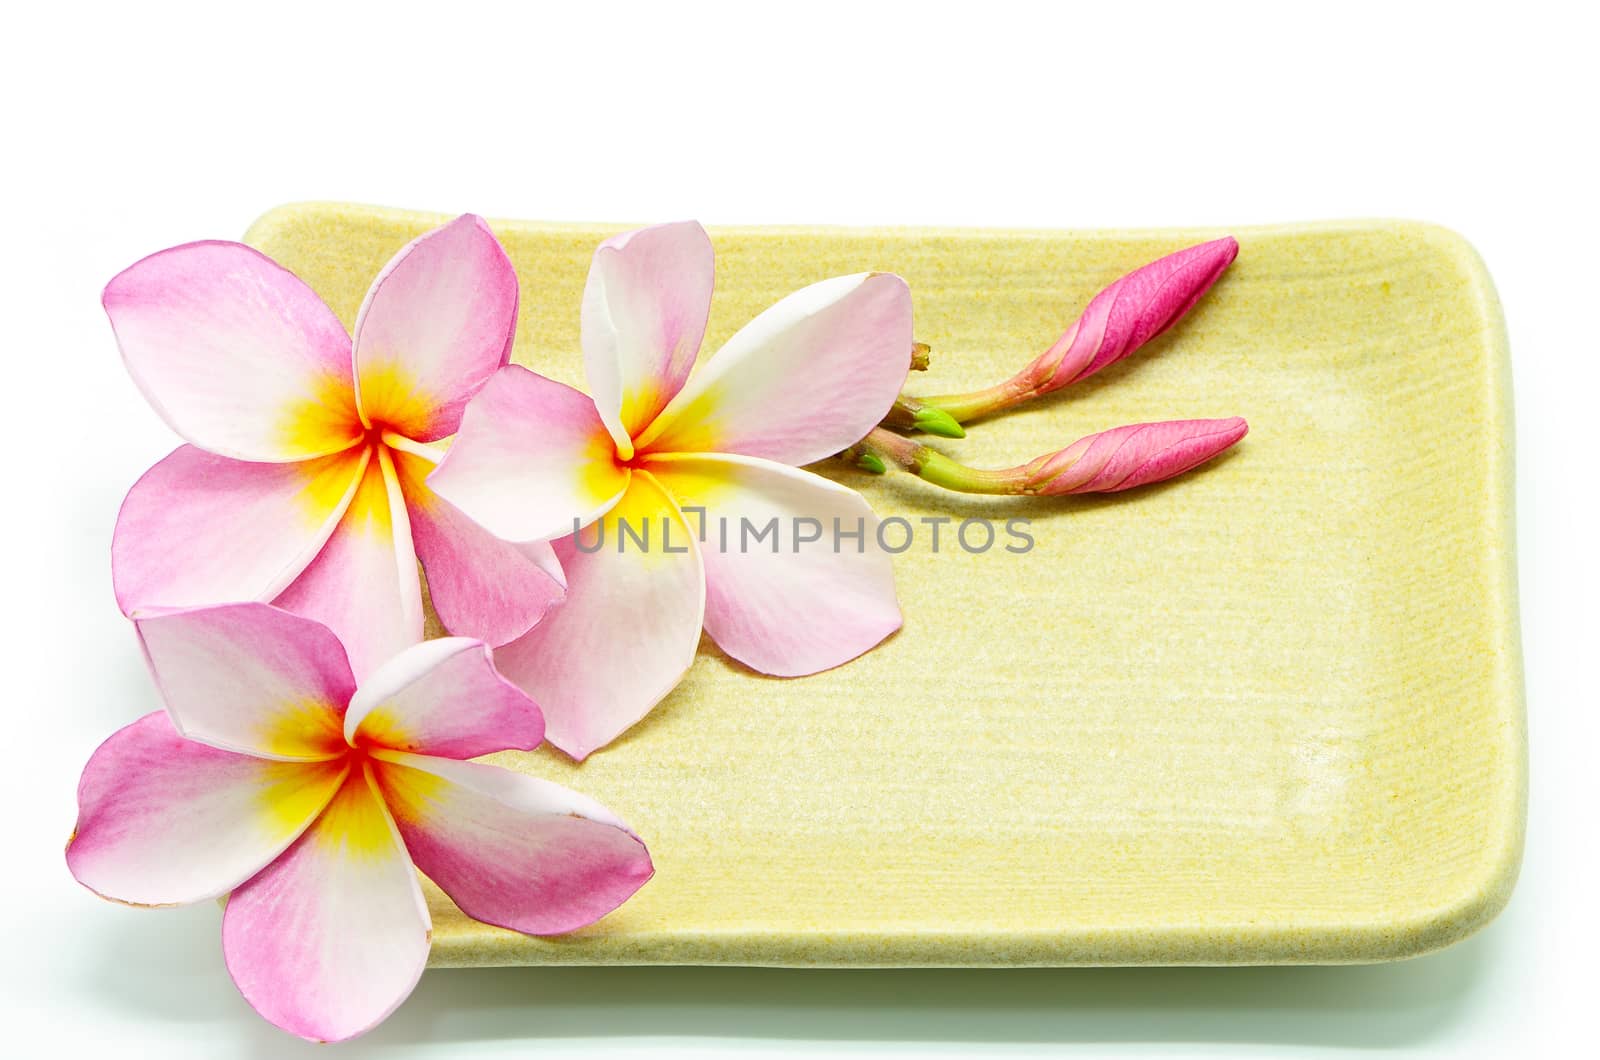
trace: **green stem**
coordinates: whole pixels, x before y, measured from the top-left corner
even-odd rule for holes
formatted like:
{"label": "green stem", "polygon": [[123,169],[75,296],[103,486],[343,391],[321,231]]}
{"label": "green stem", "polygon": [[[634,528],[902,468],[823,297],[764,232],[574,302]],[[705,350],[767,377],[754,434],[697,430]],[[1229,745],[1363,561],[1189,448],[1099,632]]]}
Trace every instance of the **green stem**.
{"label": "green stem", "polygon": [[948,414],[960,424],[1014,407],[1037,396],[1037,390],[1029,379],[1014,377],[1002,383],[976,391],[959,394],[937,395],[918,399],[923,405],[936,407]]}
{"label": "green stem", "polygon": [[886,426],[903,430],[921,430],[948,437],[963,437],[965,432],[958,425],[1014,407],[1037,396],[1038,391],[1032,381],[1019,375],[999,384],[973,392],[922,397],[900,396],[882,422]]}
{"label": "green stem", "polygon": [[874,457],[885,465],[893,464],[933,484],[952,491],[977,494],[1012,495],[1024,492],[1024,484],[1016,469],[998,470],[975,469],[959,463],[931,448],[882,428],[876,428],[844,455],[859,462],[863,455]]}

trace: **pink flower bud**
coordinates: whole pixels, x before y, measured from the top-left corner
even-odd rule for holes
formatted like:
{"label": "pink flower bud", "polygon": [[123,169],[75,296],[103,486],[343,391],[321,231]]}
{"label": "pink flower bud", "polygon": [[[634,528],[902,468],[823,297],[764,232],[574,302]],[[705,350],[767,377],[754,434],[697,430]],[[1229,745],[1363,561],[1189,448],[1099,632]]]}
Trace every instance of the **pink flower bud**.
{"label": "pink flower bud", "polygon": [[1169,421],[1122,426],[1082,438],[1062,451],[1038,458],[1023,467],[1025,482],[1023,492],[1045,496],[1094,492],[1114,492],[1165,480],[1190,470],[1230,447],[1249,431],[1245,419],[1234,417],[1225,419]]}
{"label": "pink flower bud", "polygon": [[1210,288],[1238,255],[1238,243],[1230,236],[1175,252],[1125,275],[1095,296],[1076,323],[1021,374],[1031,380],[1037,394],[1047,393],[1084,378],[1120,360],[1170,327],[1183,316]]}

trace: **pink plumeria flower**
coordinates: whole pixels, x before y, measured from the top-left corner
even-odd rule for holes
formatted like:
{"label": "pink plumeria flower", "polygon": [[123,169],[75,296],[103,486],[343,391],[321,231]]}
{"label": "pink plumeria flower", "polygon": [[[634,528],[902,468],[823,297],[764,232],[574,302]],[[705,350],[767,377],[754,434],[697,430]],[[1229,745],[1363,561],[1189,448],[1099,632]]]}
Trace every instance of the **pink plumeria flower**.
{"label": "pink plumeria flower", "polygon": [[[694,658],[702,627],[725,653],[763,673],[796,677],[837,666],[872,648],[901,625],[890,558],[875,547],[876,518],[857,493],[797,467],[833,455],[862,437],[889,410],[909,369],[913,344],[910,294],[903,280],[890,274],[861,274],[826,280],[790,295],[752,320],[691,376],[707,323],[713,281],[713,247],[700,224],[688,222],[646,228],[609,239],[595,253],[582,303],[582,344],[592,397],[515,366],[503,369],[470,404],[451,450],[428,484],[492,532],[515,542],[567,536],[555,546],[567,579],[567,601],[525,636],[496,652],[496,665],[543,706],[550,742],[580,760],[634,724],[676,685]],[[779,537],[744,548],[741,518],[761,529],[776,517]],[[655,545],[620,549],[624,527],[653,527]],[[835,522],[848,534],[865,530],[835,549]]]}
{"label": "pink plumeria flower", "polygon": [[358,314],[353,342],[331,309],[297,277],[247,246],[225,242],[197,242],[157,253],[122,272],[107,286],[103,300],[130,373],[157,412],[188,442],[151,469],[131,490],[119,515],[113,543],[113,582],[123,613],[241,601],[269,601],[324,622],[342,638],[358,675],[424,635],[418,561],[422,562],[434,607],[447,629],[501,644],[524,633],[563,593],[549,546],[517,547],[492,537],[430,491],[424,480],[441,455],[428,445],[454,433],[467,402],[510,357],[518,303],[517,278],[504,252],[482,219],[468,214],[409,243],[377,276]]}
{"label": "pink plumeria flower", "polygon": [[431,921],[416,871],[420,869],[470,917],[537,936],[561,933],[589,924],[619,906],[653,874],[643,842],[601,805],[557,785],[465,759],[506,749],[531,749],[541,742],[543,723],[538,707],[494,671],[486,644],[457,637],[412,645],[356,684],[339,639],[325,626],[265,604],[247,602],[136,620],[152,672],[168,707],[115,732],[92,756],[79,783],[79,820],[66,854],[71,873],[90,890],[119,902],[152,906],[200,902],[228,894],[221,937],[228,970],[248,1003],[277,1026],[311,1040],[341,1040],[371,1029],[407,998],[423,970],[430,949]]}

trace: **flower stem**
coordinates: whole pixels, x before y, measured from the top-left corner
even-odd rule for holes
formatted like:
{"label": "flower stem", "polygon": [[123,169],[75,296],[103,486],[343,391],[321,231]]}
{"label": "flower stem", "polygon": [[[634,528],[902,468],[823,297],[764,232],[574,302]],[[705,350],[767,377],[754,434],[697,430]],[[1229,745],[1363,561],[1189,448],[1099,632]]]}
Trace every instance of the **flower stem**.
{"label": "flower stem", "polygon": [[863,439],[844,453],[844,457],[862,467],[894,465],[933,484],[952,491],[967,493],[1011,495],[1025,492],[1025,484],[1016,469],[996,470],[979,470],[959,463],[931,448],[880,427],[873,430]]}
{"label": "flower stem", "polygon": [[[973,392],[920,397],[900,396],[882,422],[884,426],[905,430],[921,430],[948,437],[963,437],[965,433],[959,425],[1021,404],[1038,395],[1039,391],[1030,378],[1021,373],[999,384]],[[929,423],[939,426],[950,425],[945,431],[930,428]]]}
{"label": "flower stem", "polygon": [[1029,379],[1019,375],[993,386],[976,391],[959,394],[937,395],[920,399],[923,404],[940,408],[958,422],[962,423],[1014,407],[1034,398],[1039,392]]}

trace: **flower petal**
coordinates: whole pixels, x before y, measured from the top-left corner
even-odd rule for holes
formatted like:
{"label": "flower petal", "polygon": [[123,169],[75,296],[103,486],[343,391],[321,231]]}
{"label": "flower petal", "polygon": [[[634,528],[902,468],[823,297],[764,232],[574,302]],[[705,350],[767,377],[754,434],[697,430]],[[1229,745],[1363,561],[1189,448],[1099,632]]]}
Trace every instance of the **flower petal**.
{"label": "flower petal", "polygon": [[502,369],[469,406],[458,434],[438,468],[429,476],[428,485],[437,493],[495,536],[512,541],[529,541],[567,535],[609,510],[628,486],[628,470],[616,460],[617,451],[591,399],[578,391],[515,365]]}
{"label": "flower petal", "polygon": [[643,228],[608,239],[595,252],[582,301],[582,339],[587,377],[599,412],[621,451],[631,456],[631,436],[644,429],[682,387],[693,366],[703,338],[713,289],[714,255],[709,236],[698,222],[688,221]]}
{"label": "flower petal", "polygon": [[219,897],[275,859],[317,816],[339,786],[345,770],[343,761],[304,763],[275,762],[218,749],[180,736],[165,712],[156,711],[117,731],[97,749],[84,770],[78,789],[79,816],[65,856],[77,881],[106,898],[139,905],[185,904]]}
{"label": "flower petal", "polygon": [[451,758],[470,758],[509,749],[532,750],[543,738],[543,718],[537,705],[495,670],[488,645],[476,639],[436,638],[408,648],[379,667],[363,683],[351,701],[345,720],[345,738],[352,746],[379,747]]}
{"label": "flower petal", "polygon": [[358,315],[354,332],[354,357],[362,422],[383,427],[419,441],[431,441],[455,433],[467,402],[509,358],[514,338],[518,304],[518,280],[506,254],[484,220],[469,213],[414,240],[394,256],[374,282]]}
{"label": "flower petal", "polygon": [[415,549],[426,575],[430,598],[442,624],[453,633],[482,639],[495,646],[509,642],[528,630],[564,598],[564,581],[546,568],[559,569],[547,543],[519,544],[498,539],[432,491],[425,480],[435,465],[419,457],[396,450],[392,454],[405,499]]}
{"label": "flower petal", "polygon": [[274,602],[279,606],[310,617],[332,628],[344,645],[354,671],[359,678],[402,649],[423,638],[421,588],[408,518],[390,452],[378,445],[346,513],[320,554]]}
{"label": "flower petal", "polygon": [[189,738],[232,751],[289,761],[323,759],[344,754],[342,716],[355,688],[344,650],[331,630],[316,622],[262,603],[244,603],[172,612],[136,619],[135,623],[154,679],[179,731]]}
{"label": "flower petal", "polygon": [[741,329],[691,379],[635,443],[640,452],[732,452],[800,466],[829,456],[860,440],[888,412],[906,379],[913,347],[911,295],[903,279],[890,274],[864,274],[825,280],[788,296]]}
{"label": "flower petal", "polygon": [[297,460],[336,452],[358,441],[362,428],[354,404],[350,340],[336,316],[300,279],[256,251],[239,243],[209,241],[180,246],[149,256],[114,277],[102,297],[129,372],[152,406],[180,436],[209,451],[247,461]]}
{"label": "flower petal", "polygon": [[681,680],[697,651],[705,603],[705,577],[691,527],[649,473],[636,473],[623,499],[606,515],[579,534],[552,543],[567,575],[567,599],[526,635],[495,652],[496,668],[538,702],[545,716],[547,740],[580,761],[637,722]]}
{"label": "flower petal", "polygon": [[425,966],[431,939],[431,922],[417,876],[393,822],[374,787],[367,766],[353,770],[321,816],[282,856],[231,894],[223,917],[223,949],[229,973],[249,1004],[276,1026],[313,1041],[339,1041],[361,1034],[383,1020],[411,993]]}
{"label": "flower petal", "polygon": [[493,925],[535,935],[558,934],[586,926],[620,906],[653,875],[653,865],[644,844],[603,806],[554,783],[488,765],[379,751],[375,774],[414,862],[470,917]]}
{"label": "flower petal", "polygon": [[112,543],[113,587],[124,614],[151,607],[185,607],[226,602],[272,599],[312,561],[333,531],[353,495],[366,458],[362,449],[295,463],[251,463],[218,456],[185,444],[154,466],[130,490],[119,513]]}
{"label": "flower petal", "polygon": [[762,673],[786,676],[810,674],[839,665],[869,650],[902,625],[895,593],[891,557],[879,545],[877,517],[858,493],[816,475],[769,461],[737,456],[676,455],[651,459],[644,464],[699,529],[707,582],[705,629],[725,652]]}

